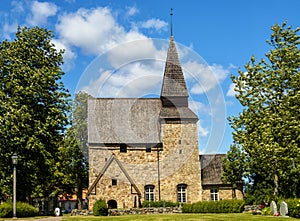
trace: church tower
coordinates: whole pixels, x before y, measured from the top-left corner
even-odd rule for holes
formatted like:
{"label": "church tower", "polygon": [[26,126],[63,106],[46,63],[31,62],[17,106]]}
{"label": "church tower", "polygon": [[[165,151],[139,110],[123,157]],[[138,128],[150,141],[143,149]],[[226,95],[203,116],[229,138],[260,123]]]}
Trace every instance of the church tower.
{"label": "church tower", "polygon": [[[178,55],[173,36],[171,34],[165,67],[163,81],[160,98],[162,103],[162,108],[159,117],[161,128],[161,138],[163,149],[161,153],[161,164],[160,168],[161,180],[160,186],[161,190],[161,198],[164,200],[192,203],[193,202],[201,201],[201,173],[199,161],[198,139],[197,126],[198,117],[188,106],[188,92],[182,69],[179,60]],[[175,193],[174,188],[176,188],[176,194],[172,196],[166,194]]]}

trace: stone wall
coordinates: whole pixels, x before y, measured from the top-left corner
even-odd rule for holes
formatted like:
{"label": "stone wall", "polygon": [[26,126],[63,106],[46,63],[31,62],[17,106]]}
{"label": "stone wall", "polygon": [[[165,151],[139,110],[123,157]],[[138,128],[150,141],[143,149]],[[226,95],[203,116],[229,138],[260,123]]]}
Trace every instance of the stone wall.
{"label": "stone wall", "polygon": [[174,213],[182,213],[182,211],[181,207],[166,207],[156,208],[151,207],[147,208],[140,208],[122,209],[109,209],[109,216],[127,215],[140,214],[162,214],[169,213],[167,214]]}
{"label": "stone wall", "polygon": [[[233,199],[232,196],[232,188],[229,186],[220,185],[217,185],[213,186],[207,186],[203,187],[202,196],[202,200],[205,201],[210,201],[211,197],[210,196],[210,189],[213,188],[218,188],[219,192],[219,200],[229,199]],[[240,189],[236,189],[236,198],[239,199],[243,199],[243,195],[241,190]]]}
{"label": "stone wall", "polygon": [[[137,186],[142,195],[141,201],[144,201],[144,187],[150,184],[155,186],[154,191],[155,197],[155,201],[159,200],[158,178],[160,175],[160,199],[163,200],[177,202],[177,184],[187,184],[187,202],[190,203],[201,201],[201,176],[199,159],[197,127],[194,122],[189,124],[162,124],[161,130],[163,149],[153,147],[151,152],[146,152],[146,146],[134,146],[128,147],[126,153],[120,153],[120,146],[98,146],[90,148],[89,152],[90,156],[90,186],[113,153],[119,159],[127,173]],[[118,208],[132,208],[137,200],[137,195],[130,182],[116,162],[113,162],[106,171],[96,187],[96,195],[90,195],[89,200],[89,208],[91,209],[96,200],[102,198],[107,201],[114,200],[118,202]],[[112,185],[112,179],[117,180],[117,185]]]}

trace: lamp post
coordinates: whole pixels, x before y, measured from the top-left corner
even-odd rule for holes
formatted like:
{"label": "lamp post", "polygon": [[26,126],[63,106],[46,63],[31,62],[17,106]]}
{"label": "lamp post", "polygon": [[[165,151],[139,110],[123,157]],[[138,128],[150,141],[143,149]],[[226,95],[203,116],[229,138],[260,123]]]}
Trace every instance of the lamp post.
{"label": "lamp post", "polygon": [[13,168],[13,218],[17,218],[16,213],[16,166],[18,162],[18,157],[15,152],[12,157],[10,158],[12,158]]}

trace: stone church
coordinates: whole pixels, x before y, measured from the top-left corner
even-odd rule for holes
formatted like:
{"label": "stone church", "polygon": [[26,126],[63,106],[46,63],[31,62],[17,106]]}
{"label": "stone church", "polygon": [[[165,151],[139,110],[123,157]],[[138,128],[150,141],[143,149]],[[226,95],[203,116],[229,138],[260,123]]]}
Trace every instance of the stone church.
{"label": "stone church", "polygon": [[[198,117],[188,106],[188,92],[173,36],[171,36],[165,66],[160,98],[93,98],[88,100],[88,134],[89,156],[89,187],[87,195],[89,196],[89,208],[93,207],[94,202],[100,198],[105,200],[110,208],[126,208],[139,207],[144,200],[151,201],[168,201],[184,203],[192,203],[204,200],[217,200],[231,198],[232,189],[230,185],[221,183],[222,161],[224,156],[199,156],[197,125]],[[237,195],[241,198],[241,190]],[[201,170],[201,164],[206,167]]]}

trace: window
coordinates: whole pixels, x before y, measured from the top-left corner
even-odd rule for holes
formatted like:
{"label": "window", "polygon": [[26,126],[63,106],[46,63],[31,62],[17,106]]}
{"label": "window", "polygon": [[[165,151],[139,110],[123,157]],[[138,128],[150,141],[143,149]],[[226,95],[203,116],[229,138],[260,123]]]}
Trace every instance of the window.
{"label": "window", "polygon": [[149,185],[145,186],[145,200],[148,201],[154,201],[154,185]]}
{"label": "window", "polygon": [[127,145],[125,144],[120,144],[120,152],[125,153],[127,152]]}
{"label": "window", "polygon": [[147,144],[146,147],[146,152],[151,152],[151,145]]}
{"label": "window", "polygon": [[112,179],[112,186],[118,185],[117,184],[117,179]]}
{"label": "window", "polygon": [[218,194],[218,188],[213,188],[211,189],[210,190],[210,197],[212,201],[218,201],[218,197],[219,199]]}
{"label": "window", "polygon": [[185,184],[181,184],[177,186],[177,198],[178,202],[182,203],[186,203],[186,197],[187,189],[187,185]]}

